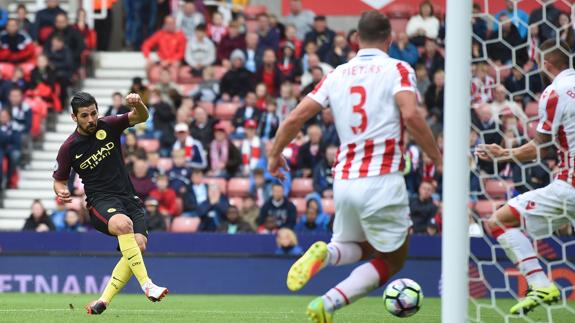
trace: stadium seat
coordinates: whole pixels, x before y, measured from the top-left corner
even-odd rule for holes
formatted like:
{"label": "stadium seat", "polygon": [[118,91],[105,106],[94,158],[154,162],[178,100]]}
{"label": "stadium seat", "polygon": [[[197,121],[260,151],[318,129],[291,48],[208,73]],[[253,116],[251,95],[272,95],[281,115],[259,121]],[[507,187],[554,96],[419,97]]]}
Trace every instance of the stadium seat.
{"label": "stadium seat", "polygon": [[199,217],[176,217],[172,222],[170,231],[178,233],[192,233],[197,231],[201,220]]}
{"label": "stadium seat", "polygon": [[475,212],[481,217],[488,217],[492,215],[501,205],[505,203],[505,200],[480,200],[476,203],[475,208]]}
{"label": "stadium seat", "polygon": [[239,107],[237,103],[228,102],[221,102],[216,105],[214,116],[214,117],[221,120],[232,120],[236,112],[236,111]]}
{"label": "stadium seat", "polygon": [[335,213],[335,207],[333,199],[328,199],[324,198],[323,200],[322,198],[322,207],[324,211],[324,213],[326,213],[333,216]]}
{"label": "stadium seat", "polygon": [[199,106],[203,108],[205,108],[204,109],[208,115],[213,115],[214,113],[214,105],[212,102],[204,101],[200,101],[196,104]]}
{"label": "stadium seat", "polygon": [[241,210],[243,205],[243,199],[239,197],[229,198],[230,204],[231,205],[236,206],[237,208]]}
{"label": "stadium seat", "polygon": [[138,146],[142,148],[148,153],[153,152],[157,152],[160,146],[159,140],[155,139],[139,139],[138,142]]}
{"label": "stadium seat", "polygon": [[249,5],[245,7],[243,12],[246,19],[256,19],[258,15],[262,14],[267,13],[267,6],[263,5]]}
{"label": "stadium seat", "polygon": [[538,103],[536,102],[530,102],[526,105],[525,110],[525,112],[528,118],[534,117],[538,115]]}
{"label": "stadium seat", "polygon": [[514,185],[512,181],[509,181],[497,179],[486,179],[484,182],[484,186],[485,192],[488,197],[492,199],[506,199],[508,194],[513,190]]}
{"label": "stadium seat", "polygon": [[296,207],[298,217],[299,216],[306,213],[306,202],[305,198],[291,198],[290,200]]}
{"label": "stadium seat", "polygon": [[238,177],[236,178],[232,178],[228,181],[227,186],[228,197],[244,197],[248,195],[249,193],[249,179],[247,178],[242,178]]}
{"label": "stadium seat", "polygon": [[308,194],[312,192],[313,192],[313,180],[309,178],[295,178],[292,182],[291,196],[296,197],[304,197]]}
{"label": "stadium seat", "polygon": [[208,177],[203,179],[204,183],[209,184],[207,185],[214,184],[218,185],[219,188],[221,193],[223,194],[227,194],[227,181],[223,178],[212,177]]}
{"label": "stadium seat", "polygon": [[157,167],[164,172],[168,172],[173,166],[173,160],[170,158],[160,158],[158,161]]}

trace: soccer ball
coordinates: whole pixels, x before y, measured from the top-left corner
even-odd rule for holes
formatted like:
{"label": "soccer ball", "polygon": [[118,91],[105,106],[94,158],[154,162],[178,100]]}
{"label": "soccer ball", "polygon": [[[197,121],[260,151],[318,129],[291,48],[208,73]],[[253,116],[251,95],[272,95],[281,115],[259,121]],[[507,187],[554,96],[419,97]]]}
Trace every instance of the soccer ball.
{"label": "soccer ball", "polygon": [[389,283],[384,292],[383,296],[385,307],[390,314],[399,317],[408,317],[413,315],[418,312],[421,306],[423,298],[423,294],[420,286],[414,281],[410,279],[402,278]]}

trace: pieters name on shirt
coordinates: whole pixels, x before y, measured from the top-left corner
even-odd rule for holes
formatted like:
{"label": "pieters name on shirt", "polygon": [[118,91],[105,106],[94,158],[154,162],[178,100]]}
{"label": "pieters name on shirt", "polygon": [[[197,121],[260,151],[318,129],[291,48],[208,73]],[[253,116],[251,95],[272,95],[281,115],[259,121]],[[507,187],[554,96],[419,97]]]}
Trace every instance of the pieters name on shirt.
{"label": "pieters name on shirt", "polygon": [[114,142],[108,142],[103,146],[95,153],[93,154],[80,164],[80,169],[84,170],[85,169],[89,168],[91,170],[95,168],[102,160],[111,155],[111,151],[115,146]]}

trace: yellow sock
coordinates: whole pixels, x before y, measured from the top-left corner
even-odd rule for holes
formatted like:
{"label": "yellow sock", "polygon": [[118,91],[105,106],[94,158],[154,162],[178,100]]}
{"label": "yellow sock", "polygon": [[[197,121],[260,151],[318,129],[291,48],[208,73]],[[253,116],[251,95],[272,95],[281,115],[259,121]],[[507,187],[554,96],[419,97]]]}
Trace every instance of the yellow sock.
{"label": "yellow sock", "polygon": [[112,272],[110,279],[105,288],[100,298],[102,300],[108,304],[110,304],[112,299],[126,284],[132,276],[132,271],[131,271],[127,261],[122,257],[118,262]]}
{"label": "yellow sock", "polygon": [[118,237],[120,249],[122,253],[123,257],[127,262],[130,269],[141,285],[144,285],[149,279],[145,265],[143,259],[141,252],[136,241],[134,233],[119,235]]}

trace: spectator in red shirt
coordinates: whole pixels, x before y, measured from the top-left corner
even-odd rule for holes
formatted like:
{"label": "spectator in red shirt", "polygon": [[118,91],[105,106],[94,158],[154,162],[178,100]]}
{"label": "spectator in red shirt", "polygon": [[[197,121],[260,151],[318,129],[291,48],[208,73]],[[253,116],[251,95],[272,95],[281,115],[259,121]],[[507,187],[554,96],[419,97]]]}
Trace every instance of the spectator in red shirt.
{"label": "spectator in red shirt", "polygon": [[164,20],[164,24],[162,29],[157,31],[142,44],[142,51],[144,56],[147,60],[147,70],[148,72],[155,63],[149,56],[151,51],[156,50],[160,61],[160,65],[164,68],[170,68],[171,73],[174,80],[176,79],[178,68],[179,68],[184,57],[186,46],[186,36],[180,31],[176,30],[176,26],[174,18],[171,16],[167,16]]}
{"label": "spectator in red shirt", "polygon": [[165,216],[169,216],[174,217],[179,215],[180,210],[178,210],[177,197],[176,192],[172,188],[168,187],[169,181],[168,176],[164,174],[159,174],[156,181],[157,188],[150,192],[149,196],[156,199],[159,203],[158,209],[160,213]]}
{"label": "spectator in red shirt", "polygon": [[[240,34],[238,22],[232,21],[228,28],[228,33],[223,36],[217,48],[217,61],[223,63],[221,64],[225,66],[230,64],[229,60],[230,56],[235,49],[245,50],[246,46],[245,36],[242,34]],[[245,62],[245,56],[244,59]]]}
{"label": "spectator in red shirt", "polygon": [[0,33],[0,61],[16,64],[27,62],[34,59],[35,55],[35,47],[33,42],[29,35],[26,32],[18,30],[18,22],[14,19],[9,19],[6,26],[6,30]]}
{"label": "spectator in red shirt", "polygon": [[258,84],[262,82],[266,85],[268,93],[273,96],[277,96],[279,91],[280,86],[283,80],[283,75],[276,64],[277,60],[275,51],[272,49],[265,49],[262,60],[262,66],[257,70],[256,75],[256,80]]}

